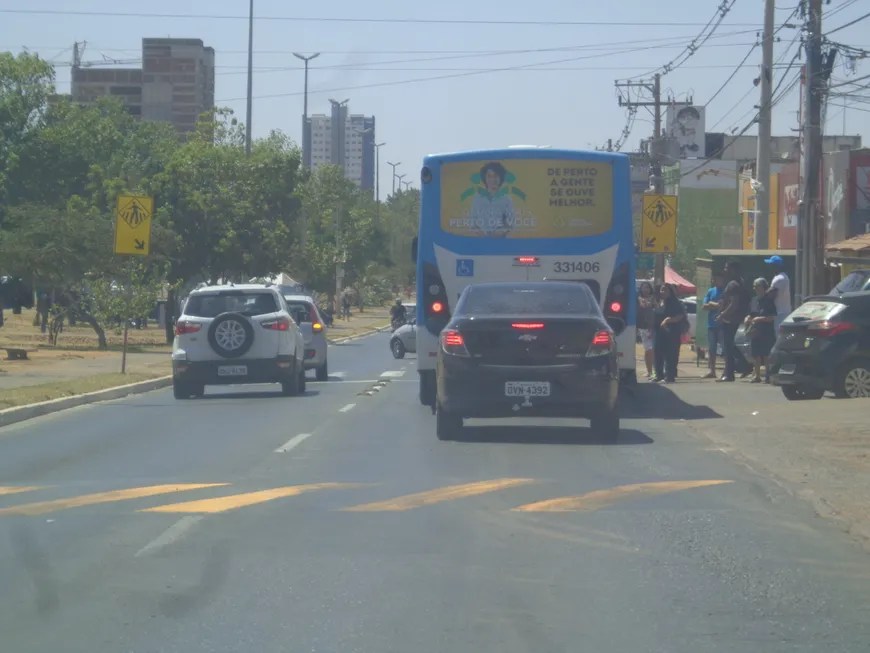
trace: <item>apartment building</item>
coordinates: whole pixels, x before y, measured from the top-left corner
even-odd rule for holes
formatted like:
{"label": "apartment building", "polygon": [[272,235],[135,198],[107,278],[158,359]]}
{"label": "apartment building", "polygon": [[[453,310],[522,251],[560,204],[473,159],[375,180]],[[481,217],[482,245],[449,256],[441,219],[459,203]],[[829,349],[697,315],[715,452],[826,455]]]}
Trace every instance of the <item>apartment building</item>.
{"label": "apartment building", "polygon": [[347,179],[351,180],[364,190],[374,190],[375,170],[375,117],[358,114],[347,114],[346,104],[334,103],[332,115],[316,114],[309,116],[310,142],[310,160],[312,169],[324,164],[342,165]]}

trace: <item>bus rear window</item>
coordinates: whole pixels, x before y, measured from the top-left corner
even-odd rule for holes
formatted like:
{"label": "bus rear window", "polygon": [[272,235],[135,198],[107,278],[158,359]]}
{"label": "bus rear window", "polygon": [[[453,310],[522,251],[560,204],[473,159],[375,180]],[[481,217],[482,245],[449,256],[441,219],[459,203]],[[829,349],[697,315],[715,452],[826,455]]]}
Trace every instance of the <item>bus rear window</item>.
{"label": "bus rear window", "polygon": [[600,314],[597,302],[588,287],[578,283],[575,287],[543,286],[532,287],[524,286],[478,286],[469,289],[462,303],[457,309],[457,314],[472,316],[477,315],[577,315]]}
{"label": "bus rear window", "polygon": [[613,168],[609,162],[563,159],[506,159],[502,160],[457,161],[444,163],[441,168],[441,227],[444,232],[459,236],[503,238],[570,238],[591,236],[609,232],[613,226]]}

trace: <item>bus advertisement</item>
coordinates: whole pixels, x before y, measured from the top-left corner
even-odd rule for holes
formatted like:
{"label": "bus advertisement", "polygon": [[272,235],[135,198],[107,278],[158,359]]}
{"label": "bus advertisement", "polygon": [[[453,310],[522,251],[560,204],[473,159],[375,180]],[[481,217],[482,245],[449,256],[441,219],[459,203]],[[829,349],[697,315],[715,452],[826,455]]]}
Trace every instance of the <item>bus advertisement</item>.
{"label": "bus advertisement", "polygon": [[622,380],[636,383],[635,348],[636,289],[629,158],[625,154],[522,146],[513,148],[431,155],[425,158],[421,174],[421,205],[419,229],[413,253],[417,264],[417,355],[421,404],[435,407],[435,371],[440,331],[449,322],[452,309],[466,285],[488,281],[547,280],[576,281],[588,284],[617,335]]}

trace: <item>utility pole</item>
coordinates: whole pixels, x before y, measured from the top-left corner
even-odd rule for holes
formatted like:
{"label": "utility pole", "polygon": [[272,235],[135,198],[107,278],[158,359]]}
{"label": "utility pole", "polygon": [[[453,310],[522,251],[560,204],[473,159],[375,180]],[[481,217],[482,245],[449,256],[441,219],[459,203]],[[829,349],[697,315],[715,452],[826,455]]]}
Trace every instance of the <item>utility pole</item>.
{"label": "utility pole", "polygon": [[767,249],[769,241],[770,205],[770,175],[772,103],[772,86],[775,0],[765,0],[764,27],[762,46],[762,62],[760,80],[761,94],[758,117],[757,161],[755,178],[760,182],[755,192],[756,200],[754,249]]}
{"label": "utility pole", "polygon": [[[656,73],[652,81],[616,82],[616,88],[630,88],[647,90],[652,96],[652,101],[636,101],[626,100],[620,94],[619,105],[626,108],[639,107],[647,107],[652,109],[654,126],[654,134],[649,148],[650,158],[650,184],[653,194],[664,194],[664,181],[662,171],[662,161],[665,155],[664,140],[662,129],[661,90],[661,79],[660,74]],[[655,254],[654,281],[657,285],[664,283],[665,267],[665,254]],[[685,103],[690,106],[694,100],[690,96]]]}
{"label": "utility pole", "polygon": [[379,154],[380,148],[386,144],[386,142],[379,143],[374,143],[375,153],[375,184],[376,206],[376,213],[378,220],[380,217],[380,205],[379,182]]}
{"label": "utility pole", "polygon": [[802,175],[804,184],[799,208],[797,254],[799,268],[796,272],[796,303],[801,303],[804,297],[821,291],[823,282],[824,238],[819,227],[820,205],[820,166],[822,154],[821,114],[825,81],[822,54],[822,0],[809,0],[806,28],[806,80],[804,102],[804,118],[803,131],[805,147]]}
{"label": "utility pole", "polygon": [[396,185],[396,168],[402,163],[400,162],[395,163],[389,162],[386,163],[392,167],[392,192],[391,194],[395,195]]}
{"label": "utility pole", "polygon": [[246,156],[250,156],[252,148],[252,96],[253,84],[252,77],[253,73],[252,69],[253,51],[253,28],[254,0],[249,0],[249,34],[248,51],[247,74],[247,95],[246,118],[245,147]]}
{"label": "utility pole", "polygon": [[308,84],[309,62],[318,57],[321,53],[315,53],[307,57],[299,53],[294,52],[293,56],[304,62],[304,98],[303,121],[303,133],[302,137],[303,145],[303,162],[305,167],[310,170],[311,166],[311,132],[308,120]]}

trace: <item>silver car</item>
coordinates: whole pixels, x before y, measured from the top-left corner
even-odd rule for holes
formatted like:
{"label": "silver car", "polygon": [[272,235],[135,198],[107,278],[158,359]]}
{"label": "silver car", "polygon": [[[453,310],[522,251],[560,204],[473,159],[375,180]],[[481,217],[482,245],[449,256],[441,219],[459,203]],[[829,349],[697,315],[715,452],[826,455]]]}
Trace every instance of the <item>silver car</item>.
{"label": "silver car", "polygon": [[312,369],[316,370],[316,381],[328,381],[328,345],[326,335],[326,326],[312,297],[303,295],[284,295],[291,314],[301,330],[304,340],[305,353],[304,366],[306,370]]}
{"label": "silver car", "polygon": [[416,353],[416,317],[415,313],[409,311],[409,315],[408,322],[392,333],[390,340],[390,348],[394,358],[399,359],[404,358],[406,353]]}

